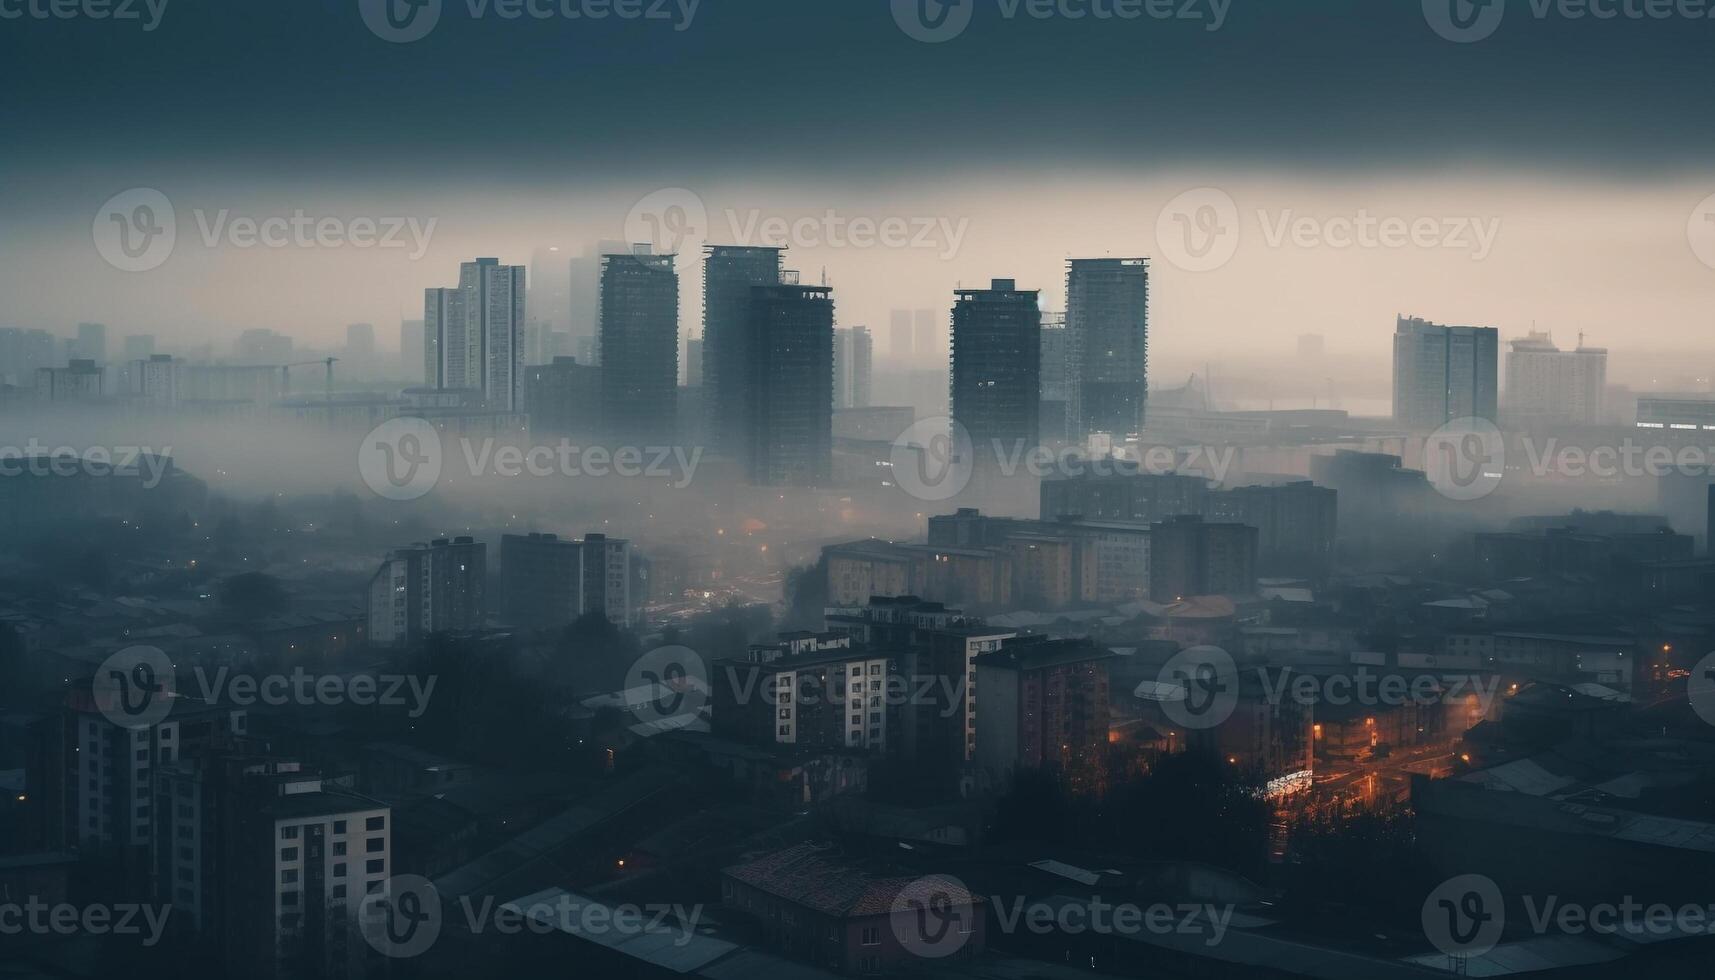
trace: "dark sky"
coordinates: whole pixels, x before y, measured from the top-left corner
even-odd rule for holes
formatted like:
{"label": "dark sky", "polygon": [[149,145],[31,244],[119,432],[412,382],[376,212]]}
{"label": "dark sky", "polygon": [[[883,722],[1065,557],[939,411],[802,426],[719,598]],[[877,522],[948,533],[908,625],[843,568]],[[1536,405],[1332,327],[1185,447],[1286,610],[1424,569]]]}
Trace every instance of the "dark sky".
{"label": "dark sky", "polygon": [[[1260,322],[1280,344],[1312,330],[1383,365],[1395,313],[1498,325],[1512,337],[1533,329],[1671,349],[1706,343],[1715,276],[1715,99],[1715,18],[1569,17],[1576,9],[1663,9],[1661,0],[1501,0],[1499,28],[1478,43],[1452,43],[1430,24],[1463,0],[1230,0],[1220,29],[1211,31],[1213,0],[1146,0],[1187,10],[1194,20],[1004,17],[1023,0],[961,0],[973,11],[965,33],[940,45],[913,40],[897,23],[890,0],[701,0],[686,31],[659,20],[472,17],[470,6],[503,0],[447,0],[431,34],[413,43],[388,43],[365,26],[360,0],[169,0],[157,30],[109,20],[0,19],[0,323],[69,331],[79,319],[224,345],[242,328],[280,328],[309,343],[335,343],[348,322],[398,323],[476,254],[523,262],[546,244],[578,249],[631,234],[627,216],[659,189],[690,188],[708,205],[712,237],[736,241],[728,222],[838,209],[843,216],[920,216],[961,224],[962,247],[943,255],[912,250],[796,247],[793,263],[836,284],[843,323],[881,324],[894,308],[944,308],[955,285],[1011,276],[1055,296],[1067,255],[1161,255],[1159,221],[1182,192],[1208,184],[1231,194],[1243,220],[1242,246],[1231,264],[1205,274],[1157,261],[1152,306],[1160,353],[1197,361],[1253,343]],[[241,249],[195,239],[199,222],[212,215],[276,216],[297,210],[344,218],[410,216],[437,221],[432,249],[409,258],[399,250]],[[1296,215],[1335,220],[1366,212],[1403,220],[1468,218],[1498,229],[1491,250],[1302,248],[1267,236]],[[114,269],[91,244],[103,202],[131,188],[158,188],[176,205],[180,242],[170,260],[144,275]],[[697,270],[686,268],[682,328],[700,322]],[[34,4],[146,0],[0,0],[0,15]],[[1080,9],[1141,0],[1063,0]]]}
{"label": "dark sky", "polygon": [[[387,44],[365,29],[356,0],[170,0],[156,31],[111,22],[0,20],[0,74],[7,83],[0,118],[8,142],[0,170],[13,176],[130,166],[178,166],[218,175],[239,167],[253,175],[326,167],[329,177],[437,177],[481,164],[493,178],[528,182],[593,167],[710,173],[810,167],[868,178],[907,178],[918,168],[1144,164],[1223,160],[1261,166],[1413,167],[1467,161],[1537,168],[1600,168],[1620,175],[1702,167],[1715,140],[1709,84],[1715,21],[1536,18],[1529,0],[1514,0],[1495,35],[1477,44],[1451,44],[1430,30],[1420,0],[1235,0],[1220,31],[1198,21],[1003,18],[1001,0],[978,0],[969,30],[943,45],[914,42],[897,27],[886,0],[702,0],[687,31],[659,22],[471,19],[466,0],[449,0],[434,33],[412,44]],[[1208,0],[1190,0],[1206,18]]]}

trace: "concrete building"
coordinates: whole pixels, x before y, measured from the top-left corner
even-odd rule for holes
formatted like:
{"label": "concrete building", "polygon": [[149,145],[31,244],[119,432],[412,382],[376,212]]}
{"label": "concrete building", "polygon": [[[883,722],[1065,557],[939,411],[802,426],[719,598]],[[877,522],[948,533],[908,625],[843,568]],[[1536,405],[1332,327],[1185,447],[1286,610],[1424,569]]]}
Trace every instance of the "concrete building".
{"label": "concrete building", "polygon": [[159,852],[173,877],[161,889],[176,909],[184,907],[197,931],[211,935],[232,975],[284,978],[297,976],[364,977],[373,953],[356,925],[366,897],[385,887],[393,873],[392,812],[388,805],[352,792],[293,762],[254,763],[221,769],[180,770],[161,782],[161,802],[172,809],[170,836],[161,835]]}
{"label": "concrete building", "polygon": [[675,439],[677,416],[679,325],[679,277],[675,267],[675,255],[652,255],[639,245],[634,252],[603,256],[600,309],[602,435],[612,440],[667,446]]}
{"label": "concrete building", "polygon": [[506,411],[520,411],[527,293],[525,266],[502,266],[497,258],[481,258],[461,264],[457,287],[428,289],[425,293],[425,357],[429,367],[429,383],[436,388],[480,390],[485,404]]}
{"label": "concrete building", "polygon": [[873,354],[873,343],[868,327],[837,328],[834,337],[834,409],[839,410],[868,407],[871,399]]}
{"label": "concrete building", "polygon": [[1104,785],[1109,723],[1109,664],[1114,654],[1086,639],[1060,640],[1031,636],[1007,640],[998,651],[976,657],[976,685],[982,709],[976,720],[975,764],[990,786],[1002,790],[1020,769],[1039,769],[1056,773],[1074,790],[1097,791]]}
{"label": "concrete building", "polygon": [[1153,473],[1136,466],[1114,461],[1110,465],[1086,467],[1080,474],[1053,474],[1042,481],[1040,496],[1040,517],[1047,522],[1068,516],[1091,520],[1154,523],[1187,514],[1207,514],[1209,510],[1209,482],[1201,476],[1172,473]]}
{"label": "concrete building", "polygon": [[746,342],[744,442],[747,476],[754,486],[827,487],[831,477],[833,396],[830,380],[834,375],[834,306],[830,287],[791,284],[753,287],[748,336]]}
{"label": "concrete building", "polygon": [[816,748],[859,748],[883,753],[888,747],[889,717],[896,705],[896,667],[890,668],[890,654],[866,647],[831,646],[761,662],[722,661],[715,665],[712,713],[714,734],[750,744],[774,744]]}
{"label": "concrete building", "polygon": [[105,366],[108,362],[108,330],[106,325],[97,323],[78,323],[76,330],[76,338],[71,342],[68,352],[68,359],[90,360],[99,366]]}
{"label": "concrete building", "polygon": [[0,384],[10,384],[26,388],[34,383],[38,369],[50,367],[56,362],[54,337],[46,331],[3,328],[0,332]]}
{"label": "concrete building", "polygon": [[1033,449],[1040,444],[1040,394],[1041,320],[1037,290],[1018,290],[1013,279],[995,279],[988,290],[970,289],[957,292],[952,315],[951,416],[968,433],[978,468],[992,464],[999,452],[1009,456],[1019,449]]}
{"label": "concrete building", "polygon": [[910,366],[914,356],[914,343],[911,311],[896,309],[890,311],[889,336],[889,344],[888,353],[895,365],[902,368]]}
{"label": "concrete building", "polygon": [[504,535],[501,544],[501,576],[509,618],[517,625],[546,629],[564,627],[587,613],[600,612],[620,626],[630,626],[633,620],[631,547],[628,541],[590,533],[582,541],[561,539],[553,534],[534,533],[526,535]]}
{"label": "concrete building", "polygon": [[1511,424],[1566,423],[1584,425],[1599,425],[1604,419],[1608,351],[1602,348],[1587,347],[1582,342],[1572,351],[1560,351],[1548,333],[1532,332],[1527,337],[1511,342],[1506,365],[1506,385],[1503,392],[1502,413]]}
{"label": "concrete building", "polygon": [[243,331],[235,343],[235,356],[240,363],[247,366],[282,365],[292,361],[295,343],[291,337],[270,329],[261,328]]}
{"label": "concrete building", "polygon": [[130,362],[127,374],[130,389],[127,393],[132,399],[151,408],[170,409],[177,407],[179,400],[179,376],[180,366],[171,355],[155,355],[149,358]]}
{"label": "concrete building", "polygon": [[1394,341],[1394,418],[1397,423],[1417,429],[1432,430],[1459,418],[1480,418],[1495,422],[1498,418],[1498,331],[1493,327],[1441,326],[1420,318],[1399,316]]}
{"label": "concrete building", "polygon": [[702,384],[705,388],[712,441],[718,447],[739,453],[746,445],[746,420],[752,358],[748,347],[752,333],[752,288],[760,286],[774,286],[782,284],[782,249],[777,247],[713,245],[704,248],[704,300]]}
{"label": "concrete building", "polygon": [[[777,949],[804,963],[850,977],[908,973],[928,959],[962,967],[981,957],[985,947],[984,930],[987,916],[983,900],[951,879],[923,878],[912,872],[890,877],[873,875],[843,860],[824,844],[799,844],[721,871],[722,904],[734,914],[756,920]],[[935,920],[924,928],[952,930],[916,940],[902,926],[911,917],[894,911],[896,904],[911,901],[924,910],[934,908]],[[787,972],[778,968],[762,971],[769,976]]]}
{"label": "concrete building", "polygon": [[1143,429],[1147,396],[1149,270],[1147,259],[1137,258],[1070,259],[1067,274],[1067,333],[1069,415],[1076,436],[1106,432],[1118,441]]}
{"label": "concrete building", "polygon": [[1206,522],[1199,516],[1181,516],[1151,526],[1150,561],[1150,592],[1153,601],[1167,603],[1193,596],[1218,595],[1238,596],[1254,594],[1256,587],[1259,533],[1257,528],[1242,524]]}
{"label": "concrete building", "polygon": [[38,402],[67,405],[92,403],[101,400],[105,387],[105,369],[92,359],[74,359],[64,368],[43,367],[37,369],[35,377],[35,397]]}
{"label": "concrete building", "polygon": [[385,647],[414,642],[432,633],[481,629],[487,622],[486,590],[487,578],[486,545],[467,536],[453,539],[441,539],[397,551],[383,563],[372,578],[368,600],[368,635],[372,644]]}
{"label": "concrete building", "polygon": [[1264,575],[1324,577],[1332,572],[1337,529],[1337,492],[1304,480],[1277,486],[1249,486],[1211,493],[1207,515],[1213,521],[1244,524],[1258,529],[1258,571]]}
{"label": "concrete building", "polygon": [[528,416],[531,432],[539,436],[590,438],[601,431],[601,391],[602,369],[578,362],[578,358],[558,356],[549,364],[525,368],[524,409]]}

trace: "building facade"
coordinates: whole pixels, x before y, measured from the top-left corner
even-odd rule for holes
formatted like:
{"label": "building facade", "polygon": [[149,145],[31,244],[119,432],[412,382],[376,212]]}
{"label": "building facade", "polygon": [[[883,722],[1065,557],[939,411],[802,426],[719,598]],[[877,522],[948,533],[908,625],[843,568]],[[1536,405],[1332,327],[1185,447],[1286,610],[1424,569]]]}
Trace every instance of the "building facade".
{"label": "building facade", "polygon": [[1036,290],[1017,290],[1015,280],[995,279],[988,290],[959,290],[952,313],[951,372],[951,416],[969,437],[978,468],[995,461],[996,453],[1012,454],[1017,448],[1032,449],[1040,444],[1041,359],[1041,317]]}
{"label": "building facade", "polygon": [[1143,429],[1147,398],[1149,261],[1141,258],[1070,259],[1067,274],[1067,336],[1069,416],[1077,436],[1105,432],[1118,441]]}
{"label": "building facade", "polygon": [[1397,423],[1417,429],[1434,429],[1457,419],[1476,418],[1498,421],[1498,331],[1493,327],[1442,326],[1420,318],[1400,316],[1397,321],[1394,342],[1394,418]]}
{"label": "building facade", "polygon": [[606,438],[667,445],[675,438],[677,420],[679,279],[673,255],[653,255],[641,251],[604,256],[601,281],[600,318],[602,431]]}

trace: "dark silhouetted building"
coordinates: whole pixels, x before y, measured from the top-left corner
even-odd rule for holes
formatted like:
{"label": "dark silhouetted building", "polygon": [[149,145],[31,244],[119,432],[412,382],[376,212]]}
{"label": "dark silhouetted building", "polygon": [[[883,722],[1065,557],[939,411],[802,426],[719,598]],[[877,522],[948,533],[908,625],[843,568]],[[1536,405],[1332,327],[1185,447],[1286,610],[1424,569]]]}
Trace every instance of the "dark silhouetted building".
{"label": "dark silhouetted building", "polygon": [[1044,520],[1054,520],[1064,517],[1078,517],[1090,520],[1156,522],[1187,514],[1208,514],[1210,493],[1208,480],[1200,476],[1149,472],[1115,461],[1098,473],[1093,466],[1076,475],[1057,474],[1042,480],[1039,516]]}
{"label": "dark silhouetted building", "polygon": [[1100,791],[1109,737],[1109,663],[1114,654],[1088,639],[1054,639],[1032,636],[1005,640],[998,651],[979,655],[974,660],[980,710],[976,717],[975,760],[980,773],[994,786],[1005,786],[1019,769],[1045,769],[1056,773],[1075,789]]}
{"label": "dark silhouetted building", "polygon": [[1151,526],[1150,555],[1150,592],[1155,602],[1173,602],[1185,597],[1207,595],[1247,595],[1255,592],[1259,534],[1257,528],[1242,524],[1207,522],[1197,516],[1181,516]]}
{"label": "dark silhouetted building", "polygon": [[599,612],[621,626],[629,625],[632,618],[631,585],[631,554],[629,542],[591,533],[581,541],[562,539],[553,534],[503,535],[501,546],[501,574],[509,618],[518,625],[536,628],[565,627],[584,614]]}
{"label": "dark silhouetted building", "polygon": [[1497,419],[1499,338],[1495,327],[1441,326],[1419,318],[1400,316],[1397,323],[1394,344],[1394,419],[1398,424],[1431,430],[1456,419],[1468,418]]}
{"label": "dark silhouetted building", "polygon": [[432,633],[480,629],[487,619],[486,594],[487,574],[486,545],[467,536],[401,549],[384,561],[371,581],[368,603],[369,639],[376,646],[389,646],[412,642]]}
{"label": "dark silhouetted building", "polygon": [[1070,415],[1077,435],[1095,432],[1109,433],[1119,439],[1143,429],[1147,395],[1149,263],[1141,258],[1071,259],[1068,266],[1066,323],[1068,338]]}
{"label": "dark silhouetted building", "polygon": [[1036,290],[1018,290],[1013,279],[995,279],[989,290],[959,290],[952,314],[951,417],[967,431],[979,466],[992,462],[997,449],[1010,455],[1020,448],[1033,449],[1039,444],[1040,402],[1041,314]]}
{"label": "dark silhouetted building", "polygon": [[782,249],[777,247],[713,245],[704,250],[704,304],[702,381],[710,423],[709,432],[717,446],[737,451],[746,445],[746,420],[751,361],[748,349],[751,334],[752,288],[759,286],[774,286],[782,283]]}
{"label": "dark silhouetted building", "polygon": [[675,435],[679,340],[679,278],[675,268],[675,256],[647,254],[641,246],[632,254],[611,254],[603,257],[600,309],[602,435],[615,440],[669,444]]}
{"label": "dark silhouetted building", "polygon": [[550,364],[525,368],[524,409],[528,414],[531,431],[536,434],[566,437],[588,437],[600,431],[602,369],[581,363],[574,357],[555,356]]}
{"label": "dark silhouetted building", "polygon": [[834,358],[834,309],[830,287],[794,285],[752,287],[744,389],[746,464],[750,482],[760,486],[827,486],[832,464],[832,430]]}

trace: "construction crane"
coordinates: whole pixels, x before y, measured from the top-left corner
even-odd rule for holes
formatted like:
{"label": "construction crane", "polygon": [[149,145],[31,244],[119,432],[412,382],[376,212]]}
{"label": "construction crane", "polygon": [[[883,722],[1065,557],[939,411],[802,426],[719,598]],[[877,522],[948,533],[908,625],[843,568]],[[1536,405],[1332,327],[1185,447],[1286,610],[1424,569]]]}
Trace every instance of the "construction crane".
{"label": "construction crane", "polygon": [[339,359],[331,356],[321,360],[298,362],[282,366],[282,396],[289,395],[291,391],[290,369],[294,367],[324,364],[326,369],[326,394],[331,399],[333,383],[334,365]]}

